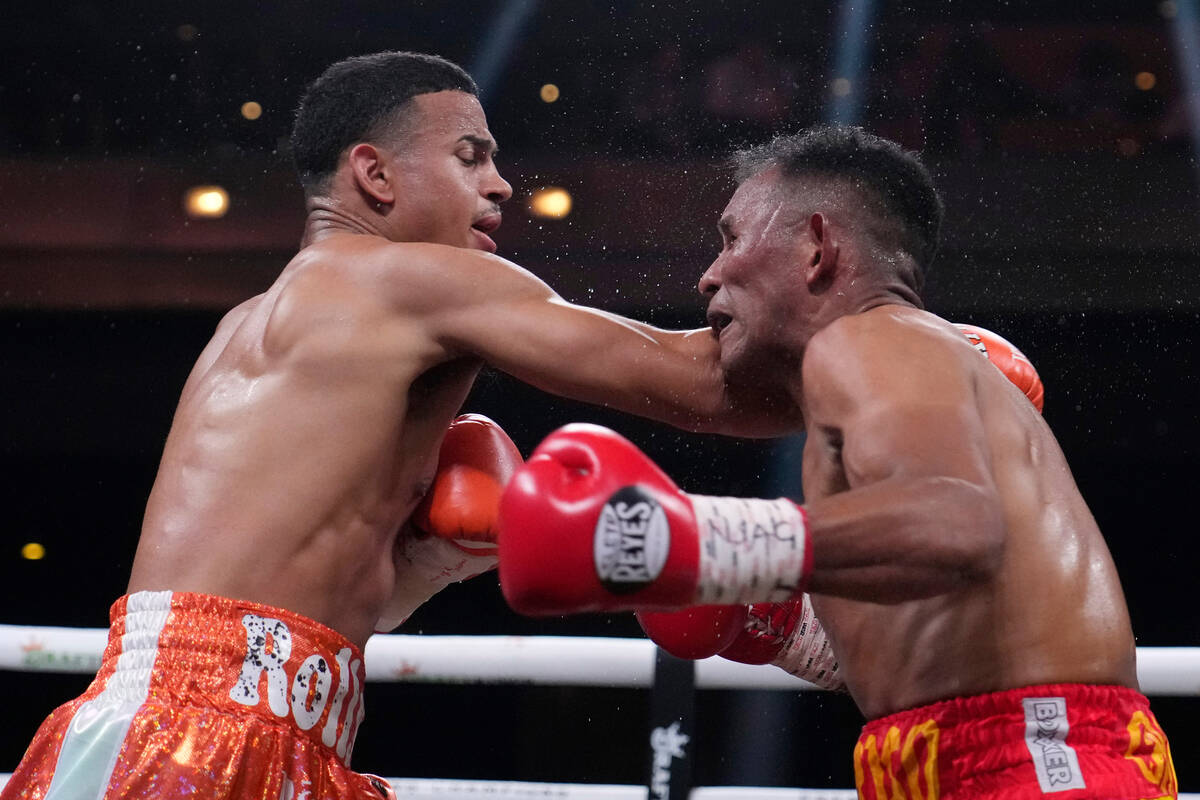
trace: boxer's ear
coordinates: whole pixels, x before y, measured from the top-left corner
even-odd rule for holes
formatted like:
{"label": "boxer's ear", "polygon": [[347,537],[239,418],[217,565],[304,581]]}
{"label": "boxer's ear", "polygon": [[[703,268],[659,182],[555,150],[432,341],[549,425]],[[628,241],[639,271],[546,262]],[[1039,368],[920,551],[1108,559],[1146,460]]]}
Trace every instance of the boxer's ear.
{"label": "boxer's ear", "polygon": [[393,167],[386,152],[369,143],[361,142],[352,147],[347,156],[347,161],[357,187],[364,195],[367,203],[375,207],[394,204],[395,192],[392,182]]}
{"label": "boxer's ear", "polygon": [[826,216],[820,212],[814,212],[807,220],[802,235],[805,239],[807,254],[804,265],[804,280],[813,294],[819,294],[832,283],[839,262],[840,248],[837,232]]}

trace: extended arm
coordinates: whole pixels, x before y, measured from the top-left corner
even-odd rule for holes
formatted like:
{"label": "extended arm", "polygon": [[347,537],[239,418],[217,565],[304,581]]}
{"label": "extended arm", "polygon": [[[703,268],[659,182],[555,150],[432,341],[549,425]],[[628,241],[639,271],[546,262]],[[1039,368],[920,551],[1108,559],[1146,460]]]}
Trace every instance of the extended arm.
{"label": "extended arm", "polygon": [[751,436],[775,435],[798,430],[802,425],[797,407],[781,394],[772,396],[762,391],[735,396],[727,388],[718,363],[719,349],[709,329],[670,332],[607,312],[568,303],[533,274],[505,260],[479,252],[428,245],[405,245],[405,254],[416,254],[419,262],[405,271],[416,275],[418,288],[407,284],[396,299],[406,313],[421,313],[430,337],[453,355],[473,355],[548,392],[612,407],[688,429]]}
{"label": "extended arm", "polygon": [[511,607],[524,613],[541,614],[626,610],[671,610],[694,605],[783,602],[806,590],[884,604],[944,594],[989,578],[997,568],[1004,544],[1004,525],[976,403],[970,353],[958,339],[921,336],[893,329],[876,341],[865,341],[853,330],[812,340],[804,369],[810,426],[805,469],[822,470],[803,509],[788,501],[708,497],[683,493],[631,443],[598,426],[567,426],[546,439],[510,484],[501,503],[501,583]]}

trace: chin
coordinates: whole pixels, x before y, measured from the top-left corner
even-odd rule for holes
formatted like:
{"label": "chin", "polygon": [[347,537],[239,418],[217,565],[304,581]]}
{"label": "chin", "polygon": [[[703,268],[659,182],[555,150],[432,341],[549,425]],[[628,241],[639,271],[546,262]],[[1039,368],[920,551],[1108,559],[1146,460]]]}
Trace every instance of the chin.
{"label": "chin", "polygon": [[720,341],[720,353],[719,362],[722,369],[728,373],[740,372],[750,360],[744,340],[739,338],[736,339],[727,332]]}
{"label": "chin", "polygon": [[746,359],[732,353],[727,354],[723,351],[719,362],[721,368],[728,380],[738,380],[744,378],[752,371]]}
{"label": "chin", "polygon": [[765,384],[778,378],[778,366],[773,364],[759,354],[735,351],[727,352],[723,351],[720,360],[720,365],[728,381],[733,383],[744,384],[754,383]]}

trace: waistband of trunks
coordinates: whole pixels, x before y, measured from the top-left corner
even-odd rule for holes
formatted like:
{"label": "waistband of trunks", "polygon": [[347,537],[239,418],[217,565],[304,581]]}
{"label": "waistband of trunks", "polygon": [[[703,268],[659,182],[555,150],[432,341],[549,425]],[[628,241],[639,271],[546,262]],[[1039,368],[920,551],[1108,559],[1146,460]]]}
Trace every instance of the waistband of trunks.
{"label": "waistband of trunks", "polygon": [[1048,697],[1062,697],[1073,708],[1087,709],[1087,714],[1079,720],[1079,724],[1110,728],[1118,722],[1123,729],[1133,711],[1149,712],[1149,700],[1135,689],[1121,686],[1064,683],[1039,685],[1011,689],[978,695],[954,698],[902,711],[866,722],[864,733],[887,730],[894,726],[903,727],[933,719],[944,732],[958,725],[976,726],[982,720],[999,717],[1015,717],[1023,720],[1025,700]]}
{"label": "waistband of trunks", "polygon": [[183,707],[202,706],[234,714],[253,714],[271,722],[292,727],[323,746],[332,749],[346,763],[362,716],[365,673],[361,651],[342,635],[317,622],[287,610],[251,602],[203,594],[163,591],[134,593],[118,599],[111,608],[109,640],[95,686],[111,701],[120,702],[124,686],[143,686],[147,702]]}
{"label": "waistband of trunks", "polygon": [[1031,798],[1044,793],[1087,789],[1096,797],[1172,797],[1177,787],[1168,741],[1143,695],[1128,687],[1104,685],[1048,684],[946,700],[873,720],[865,724],[855,749],[856,782],[861,798],[876,800],[896,796],[888,786],[914,786],[921,789],[920,797],[941,797],[947,800],[978,797]]}

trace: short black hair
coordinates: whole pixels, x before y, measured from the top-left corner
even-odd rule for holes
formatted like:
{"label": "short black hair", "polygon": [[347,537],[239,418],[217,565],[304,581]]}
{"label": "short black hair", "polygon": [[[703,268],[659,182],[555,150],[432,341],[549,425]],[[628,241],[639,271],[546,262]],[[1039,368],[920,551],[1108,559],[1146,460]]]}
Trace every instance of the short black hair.
{"label": "short black hair", "polygon": [[461,67],[439,56],[412,52],[388,51],[345,59],[332,65],[308,86],[298,105],[290,140],[293,158],[301,183],[307,194],[320,190],[336,169],[341,154],[348,146],[363,141],[377,141],[402,121],[403,107],[418,95],[453,89],[478,96],[477,84]]}
{"label": "short black hair", "polygon": [[920,282],[936,256],[944,210],[930,172],[916,153],[904,150],[898,143],[870,133],[858,126],[818,125],[792,135],[778,136],[769,143],[736,151],[732,158],[738,185],[767,169],[778,167],[786,178],[797,178],[811,176],[848,179],[858,187],[869,209],[878,217],[898,223],[900,244],[913,258],[920,273]]}

